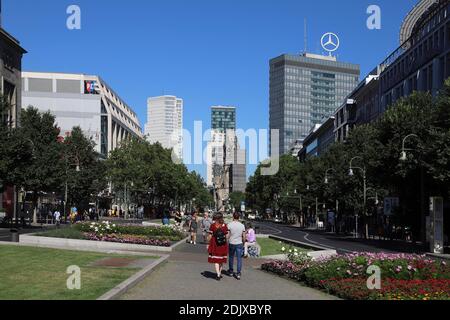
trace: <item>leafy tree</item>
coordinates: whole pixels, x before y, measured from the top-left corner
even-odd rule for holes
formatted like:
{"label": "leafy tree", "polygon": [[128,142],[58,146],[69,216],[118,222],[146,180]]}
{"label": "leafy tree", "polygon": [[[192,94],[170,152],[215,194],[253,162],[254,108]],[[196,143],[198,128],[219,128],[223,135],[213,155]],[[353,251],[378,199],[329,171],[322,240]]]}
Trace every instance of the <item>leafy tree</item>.
{"label": "leafy tree", "polygon": [[17,143],[30,146],[32,155],[28,161],[17,167],[10,175],[12,181],[18,186],[33,192],[33,208],[36,210],[40,192],[51,192],[58,191],[63,179],[64,165],[61,157],[63,145],[59,141],[59,130],[55,124],[55,117],[49,113],[41,113],[32,106],[21,112],[21,126],[18,130],[19,139]]}
{"label": "leafy tree", "polygon": [[232,192],[230,195],[230,202],[234,209],[235,207],[236,211],[240,211],[242,202],[245,202],[246,198],[246,197],[245,193],[241,192]]}
{"label": "leafy tree", "polygon": [[[86,208],[90,201],[96,198],[97,194],[106,188],[107,184],[105,173],[105,166],[99,155],[95,150],[95,143],[84,135],[80,127],[74,127],[70,136],[66,138],[63,144],[63,153],[62,157],[65,165],[65,179],[67,183],[68,197],[68,204]],[[64,190],[65,185],[61,185],[59,189]]]}

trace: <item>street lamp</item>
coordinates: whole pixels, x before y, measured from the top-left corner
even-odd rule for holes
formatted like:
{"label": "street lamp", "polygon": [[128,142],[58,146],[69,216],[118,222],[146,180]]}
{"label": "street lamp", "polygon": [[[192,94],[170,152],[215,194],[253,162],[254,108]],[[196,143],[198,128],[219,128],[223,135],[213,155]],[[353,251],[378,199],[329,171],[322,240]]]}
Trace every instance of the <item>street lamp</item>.
{"label": "street lamp", "polygon": [[[65,189],[64,208],[64,215],[65,223],[67,223],[67,210],[68,192],[68,165],[69,167],[68,161],[67,154],[66,157],[66,172]],[[76,164],[75,162],[76,168],[76,172],[81,172],[80,164],[78,159],[76,159]]]}
{"label": "street lamp", "polygon": [[402,151],[400,157],[400,161],[404,162],[408,160],[407,155],[407,150],[412,150],[410,149],[406,149],[405,146],[407,139],[410,138],[414,137],[418,139],[420,138],[415,134],[411,134],[407,136],[403,139],[402,147]]}
{"label": "street lamp", "polygon": [[[369,238],[369,234],[367,218],[366,206],[367,204],[367,174],[366,176],[367,171],[365,166],[361,167],[354,167],[353,165],[353,161],[358,159],[364,161],[363,157],[358,156],[351,159],[350,163],[349,176],[354,176],[354,170],[356,169],[360,170],[363,174],[363,212],[365,219],[366,217],[365,226],[365,230],[367,240]],[[357,235],[357,222],[358,216],[356,216],[356,237]]]}

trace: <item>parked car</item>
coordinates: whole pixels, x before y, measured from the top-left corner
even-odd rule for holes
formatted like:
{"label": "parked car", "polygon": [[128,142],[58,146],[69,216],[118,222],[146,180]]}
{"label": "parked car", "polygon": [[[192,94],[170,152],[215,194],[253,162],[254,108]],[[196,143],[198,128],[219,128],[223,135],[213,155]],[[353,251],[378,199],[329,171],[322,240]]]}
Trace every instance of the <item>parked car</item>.
{"label": "parked car", "polygon": [[256,219],[256,214],[252,213],[250,213],[249,215],[248,213],[247,219],[253,221],[257,220]]}
{"label": "parked car", "polygon": [[275,223],[281,224],[283,221],[281,218],[281,217],[276,216],[273,220],[274,224]]}

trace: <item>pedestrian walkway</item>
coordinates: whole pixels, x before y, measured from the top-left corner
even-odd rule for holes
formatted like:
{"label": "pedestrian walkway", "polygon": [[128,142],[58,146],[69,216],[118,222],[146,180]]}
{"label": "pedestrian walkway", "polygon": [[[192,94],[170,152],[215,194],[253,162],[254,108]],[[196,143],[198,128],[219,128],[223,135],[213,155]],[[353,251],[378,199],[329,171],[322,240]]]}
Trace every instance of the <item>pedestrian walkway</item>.
{"label": "pedestrian walkway", "polygon": [[127,300],[281,300],[335,300],[336,298],[316,290],[301,286],[300,284],[259,270],[262,260],[245,260],[241,282],[225,275],[220,283],[215,280],[214,266],[207,263],[206,244],[193,245],[183,244],[172,254],[168,262],[155,271],[127,293],[120,299]]}

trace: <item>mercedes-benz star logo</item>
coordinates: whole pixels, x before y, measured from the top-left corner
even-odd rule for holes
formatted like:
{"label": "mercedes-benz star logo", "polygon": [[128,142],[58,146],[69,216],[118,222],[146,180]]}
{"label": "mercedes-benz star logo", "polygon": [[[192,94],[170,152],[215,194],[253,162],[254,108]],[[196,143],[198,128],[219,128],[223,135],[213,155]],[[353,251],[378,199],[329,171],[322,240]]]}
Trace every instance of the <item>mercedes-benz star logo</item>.
{"label": "mercedes-benz star logo", "polygon": [[338,36],[336,34],[329,32],[322,36],[321,43],[322,46],[324,50],[330,53],[330,54],[338,49],[340,45],[340,41]]}

